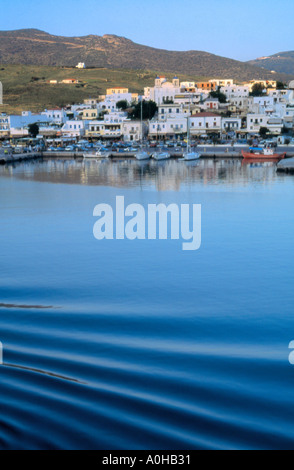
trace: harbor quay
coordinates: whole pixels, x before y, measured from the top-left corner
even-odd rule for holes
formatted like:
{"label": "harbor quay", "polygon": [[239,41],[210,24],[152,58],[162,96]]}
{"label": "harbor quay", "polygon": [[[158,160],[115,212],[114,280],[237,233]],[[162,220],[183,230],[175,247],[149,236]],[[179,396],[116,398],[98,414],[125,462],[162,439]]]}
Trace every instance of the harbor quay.
{"label": "harbor quay", "polygon": [[[0,165],[10,164],[39,159],[84,159],[84,153],[79,151],[48,151],[34,151],[27,153],[20,153],[16,154],[12,153],[4,153],[0,151]],[[230,158],[243,159],[241,151],[250,149],[247,147],[241,147],[232,149],[228,147],[220,146],[207,146],[203,147],[197,147],[197,150],[200,154],[200,158],[204,159],[207,158],[220,158],[225,159]],[[294,155],[294,146],[289,147],[279,146],[276,151],[286,152],[287,158],[279,165],[280,171],[286,170],[288,167],[293,169]],[[131,159],[136,159],[136,152],[120,152],[110,151],[108,158],[112,160]],[[176,152],[172,150],[168,150],[171,159],[182,159],[183,156],[183,152]],[[152,159],[152,148],[145,147],[144,149],[149,152]]]}

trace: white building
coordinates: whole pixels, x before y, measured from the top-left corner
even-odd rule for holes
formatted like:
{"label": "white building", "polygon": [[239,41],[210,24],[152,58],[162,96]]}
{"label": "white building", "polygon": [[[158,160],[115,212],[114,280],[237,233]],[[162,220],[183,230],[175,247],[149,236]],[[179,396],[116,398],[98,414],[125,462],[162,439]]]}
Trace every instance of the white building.
{"label": "white building", "polygon": [[270,116],[265,114],[247,114],[247,132],[253,134],[258,134],[262,126],[263,127],[269,129],[269,133],[278,135],[281,134],[282,129],[284,124],[282,118],[274,116]]}
{"label": "white building", "polygon": [[208,81],[210,82],[208,83],[213,83],[218,87],[222,88],[223,87],[233,86],[234,82],[234,80],[232,79],[213,79]]}
{"label": "white building", "polygon": [[125,142],[138,142],[142,140],[147,136],[148,132],[148,126],[144,120],[141,124],[141,121],[135,120],[125,120],[122,124],[122,132],[123,138]]}
{"label": "white building", "polygon": [[221,87],[220,91],[224,94],[225,94],[228,100],[231,101],[232,99],[241,98],[245,98],[249,97],[249,88],[248,86],[234,85],[226,85],[228,86]]}
{"label": "white building", "polygon": [[179,104],[161,104],[158,109],[158,116],[149,122],[149,136],[154,139],[160,138],[171,139],[177,138],[187,133],[188,108],[184,109],[184,106]]}
{"label": "white building", "polygon": [[106,95],[104,100],[100,102],[96,105],[99,112],[105,111],[109,113],[115,112],[117,109],[117,103],[120,101],[126,101],[130,106],[132,102],[132,93],[125,93],[123,94],[116,94]]}
{"label": "white building", "polygon": [[192,115],[189,120],[190,122],[190,131],[192,136],[202,134],[214,132],[216,133],[220,132],[222,127],[221,124],[221,116],[217,114],[209,112],[203,112],[198,114]]}
{"label": "white building", "polygon": [[162,76],[157,76],[155,80],[155,87],[148,87],[144,89],[144,97],[146,100],[150,100],[154,101],[158,106],[166,102],[174,102],[175,96],[181,93],[180,81],[176,76],[170,83],[166,78]]}
{"label": "white building", "polygon": [[191,105],[195,105],[199,104],[202,99],[203,101],[204,94],[201,92],[194,92],[190,93],[184,92],[182,92],[174,96],[174,104]]}
{"label": "white building", "polygon": [[149,138],[159,140],[162,139],[176,139],[182,136],[187,134],[187,118],[179,118],[177,119],[170,119],[166,121],[152,120],[149,123]]}
{"label": "white building", "polygon": [[43,113],[42,111],[41,115],[46,117],[47,120],[49,120],[55,124],[60,125],[65,123],[68,119],[67,114],[65,110],[60,108],[54,108],[48,110],[46,109]]}
{"label": "white building", "polygon": [[90,120],[88,128],[86,131],[86,136],[89,137],[101,138],[110,139],[118,139],[122,137],[123,133],[123,124],[127,119],[127,113],[123,112],[115,111],[117,112],[110,112],[109,114],[105,114],[101,120]]}
{"label": "white building", "polygon": [[208,97],[204,102],[204,103],[202,106],[203,109],[206,110],[218,110],[220,106],[220,103],[218,99],[216,98],[212,98]]}
{"label": "white building", "polygon": [[22,137],[29,135],[29,125],[32,124],[45,125],[49,125],[54,122],[52,119],[42,114],[34,114],[29,111],[23,111],[21,115],[8,115],[4,114],[0,115],[0,137],[7,137],[11,136]]}
{"label": "white building", "polygon": [[68,137],[72,137],[77,138],[81,137],[85,135],[85,132],[88,127],[89,126],[88,121],[82,120],[68,120],[63,126],[61,130],[63,136]]}
{"label": "white building", "polygon": [[223,117],[221,121],[221,125],[222,131],[229,135],[232,134],[232,136],[237,134],[237,133],[241,131],[242,127],[242,119],[237,117]]}

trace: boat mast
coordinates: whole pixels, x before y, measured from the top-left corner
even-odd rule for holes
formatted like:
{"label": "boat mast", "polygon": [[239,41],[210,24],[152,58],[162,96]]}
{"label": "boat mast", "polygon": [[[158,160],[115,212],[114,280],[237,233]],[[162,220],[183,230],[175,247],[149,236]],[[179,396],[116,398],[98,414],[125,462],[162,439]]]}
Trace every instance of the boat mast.
{"label": "boat mast", "polygon": [[143,99],[141,96],[141,145],[143,145],[143,123],[142,125],[143,121]]}
{"label": "boat mast", "polygon": [[190,147],[190,131],[189,120],[191,111],[190,110],[191,106],[190,97],[189,98],[189,105],[188,110],[187,127],[187,153],[189,153]]}

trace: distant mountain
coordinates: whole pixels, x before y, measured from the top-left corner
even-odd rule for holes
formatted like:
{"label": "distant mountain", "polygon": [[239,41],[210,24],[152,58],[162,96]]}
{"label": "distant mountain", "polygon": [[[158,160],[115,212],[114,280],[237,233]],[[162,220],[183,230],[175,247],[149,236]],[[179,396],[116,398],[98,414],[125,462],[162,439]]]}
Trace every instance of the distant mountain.
{"label": "distant mountain", "polygon": [[294,51],[278,53],[268,57],[263,57],[247,62],[247,64],[252,66],[263,67],[268,70],[277,72],[277,73],[294,75]]}
{"label": "distant mountain", "polygon": [[[258,68],[253,65],[218,56],[203,51],[189,51],[185,52],[161,50],[137,44],[126,38],[113,35],[76,37],[67,37],[55,36],[39,30],[31,29],[0,32],[0,64],[13,64],[59,66],[74,66],[81,62],[85,62],[87,67],[99,67],[115,69],[153,70],[194,75],[196,77],[226,77],[238,80],[247,80],[256,78],[269,79],[273,78],[273,74],[266,70]],[[293,77],[274,76],[279,79],[289,80]]]}

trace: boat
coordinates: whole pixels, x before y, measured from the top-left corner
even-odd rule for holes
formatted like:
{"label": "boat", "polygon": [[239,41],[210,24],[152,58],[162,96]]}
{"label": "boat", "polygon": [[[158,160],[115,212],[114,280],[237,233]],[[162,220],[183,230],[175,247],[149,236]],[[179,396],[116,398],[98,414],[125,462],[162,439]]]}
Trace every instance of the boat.
{"label": "boat", "polygon": [[140,119],[141,129],[140,144],[138,152],[135,153],[135,158],[138,160],[146,160],[150,158],[151,156],[150,154],[143,150],[143,101],[141,98],[141,121]]}
{"label": "boat", "polygon": [[242,156],[246,159],[263,161],[274,160],[281,160],[285,158],[286,157],[286,153],[278,154],[279,153],[274,153],[274,149],[270,147],[265,147],[267,148],[259,149],[252,149],[248,152],[242,150]]}
{"label": "boat", "polygon": [[105,158],[109,158],[111,154],[111,152],[104,151],[100,150],[97,151],[93,153],[87,153],[83,154],[83,158],[86,159],[92,159]]}
{"label": "boat", "polygon": [[184,153],[183,156],[182,160],[189,161],[195,160],[199,159],[201,155],[197,152],[192,152],[194,151],[186,150],[188,151]]}
{"label": "boat", "polygon": [[159,153],[155,153],[151,156],[156,160],[159,161],[163,160],[166,160],[170,158],[170,153],[168,152],[157,152]]}
{"label": "boat", "polygon": [[136,159],[139,160],[146,160],[151,158],[150,154],[143,150],[138,151],[135,155]]}
{"label": "boat", "polygon": [[189,121],[190,115],[190,102],[189,105],[189,113],[187,119],[187,146],[185,151],[183,154],[183,160],[188,161],[196,160],[200,158],[200,154],[197,152],[192,151],[191,147],[190,138],[190,125]]}

